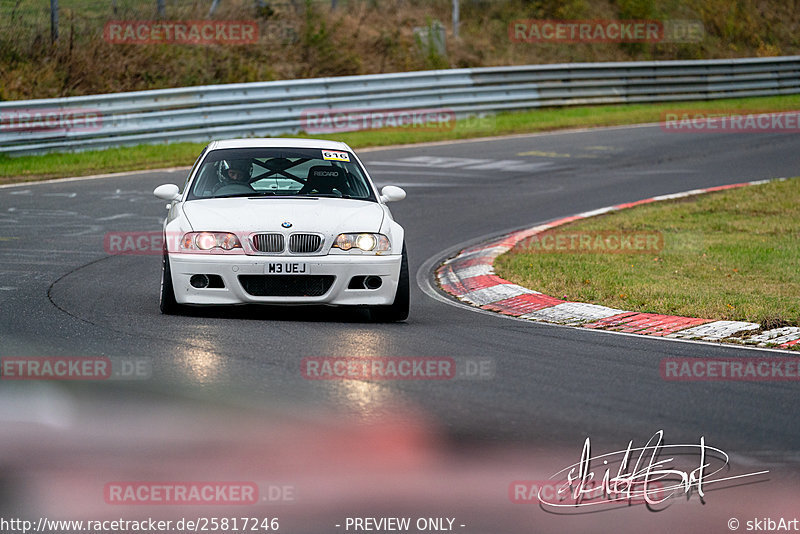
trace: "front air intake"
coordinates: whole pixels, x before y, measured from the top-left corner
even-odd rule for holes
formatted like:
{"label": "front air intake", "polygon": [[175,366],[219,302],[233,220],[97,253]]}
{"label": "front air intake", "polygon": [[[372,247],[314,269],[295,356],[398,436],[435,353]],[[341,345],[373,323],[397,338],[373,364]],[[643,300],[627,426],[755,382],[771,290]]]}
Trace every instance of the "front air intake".
{"label": "front air intake", "polygon": [[238,278],[244,290],[250,295],[262,297],[318,297],[328,293],[336,277],[332,275],[239,275]]}

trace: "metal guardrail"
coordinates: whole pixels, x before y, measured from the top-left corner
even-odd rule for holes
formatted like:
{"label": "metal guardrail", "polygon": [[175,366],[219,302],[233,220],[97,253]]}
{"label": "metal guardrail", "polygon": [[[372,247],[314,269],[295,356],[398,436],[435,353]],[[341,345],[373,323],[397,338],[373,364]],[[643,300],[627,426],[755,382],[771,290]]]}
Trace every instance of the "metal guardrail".
{"label": "metal guardrail", "polygon": [[[559,64],[446,70],[208,86],[38,100],[0,102],[0,152],[12,155],[94,149],[141,144],[185,141],[202,142],[221,137],[265,137],[301,131],[301,112],[310,109],[356,108],[365,110],[447,108],[460,117],[476,112],[516,110],[555,106],[694,100],[791,94],[800,93],[800,56],[710,60]],[[31,113],[51,112],[64,113],[77,109],[94,111],[101,117],[92,128],[84,125],[36,129],[15,128],[8,118],[21,111]]]}

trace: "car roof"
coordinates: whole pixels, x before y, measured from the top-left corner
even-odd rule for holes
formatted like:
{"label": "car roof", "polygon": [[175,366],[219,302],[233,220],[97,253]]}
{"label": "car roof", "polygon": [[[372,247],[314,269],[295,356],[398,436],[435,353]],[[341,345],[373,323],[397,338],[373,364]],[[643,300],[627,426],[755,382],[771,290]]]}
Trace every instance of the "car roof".
{"label": "car roof", "polygon": [[353,151],[346,143],[334,141],[317,139],[285,138],[248,138],[244,139],[229,139],[213,141],[207,149],[211,150],[233,148],[310,148]]}

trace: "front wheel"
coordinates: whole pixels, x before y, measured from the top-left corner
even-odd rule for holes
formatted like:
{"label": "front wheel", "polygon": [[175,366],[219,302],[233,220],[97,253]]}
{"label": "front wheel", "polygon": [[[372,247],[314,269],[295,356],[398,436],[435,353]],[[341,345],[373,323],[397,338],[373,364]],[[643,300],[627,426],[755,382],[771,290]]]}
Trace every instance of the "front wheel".
{"label": "front wheel", "polygon": [[405,244],[402,253],[401,267],[397,290],[395,296],[394,303],[390,305],[380,306],[374,306],[370,308],[371,318],[377,322],[396,322],[406,320],[409,314],[410,297],[408,259]]}
{"label": "front wheel", "polygon": [[161,313],[167,315],[174,315],[181,314],[185,308],[182,305],[178,304],[175,298],[168,255],[166,252],[164,252],[162,262],[162,270],[160,290],[160,301],[159,305]]}

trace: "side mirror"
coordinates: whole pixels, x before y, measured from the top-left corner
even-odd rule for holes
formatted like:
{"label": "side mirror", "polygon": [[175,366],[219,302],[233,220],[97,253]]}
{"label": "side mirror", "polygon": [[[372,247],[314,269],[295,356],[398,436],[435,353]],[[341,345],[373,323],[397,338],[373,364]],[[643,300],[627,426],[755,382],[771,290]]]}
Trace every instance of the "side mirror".
{"label": "side mirror", "polygon": [[392,185],[388,185],[382,188],[381,193],[380,200],[384,202],[391,202],[398,201],[402,200],[406,198],[406,192],[402,188]]}
{"label": "side mirror", "polygon": [[177,200],[180,196],[180,191],[177,185],[171,184],[164,184],[159,186],[154,189],[153,193],[156,197],[160,199],[169,201],[173,201]]}

